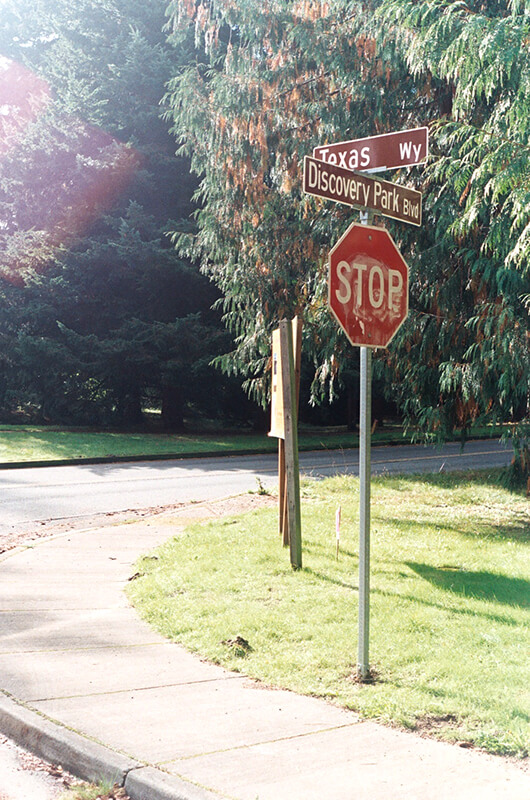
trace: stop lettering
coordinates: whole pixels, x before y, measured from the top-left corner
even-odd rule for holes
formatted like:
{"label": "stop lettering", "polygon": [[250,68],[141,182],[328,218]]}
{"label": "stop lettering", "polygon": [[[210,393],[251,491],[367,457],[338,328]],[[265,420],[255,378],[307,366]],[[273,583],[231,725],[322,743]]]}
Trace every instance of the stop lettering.
{"label": "stop lettering", "polygon": [[388,232],[383,228],[353,223],[329,254],[329,287],[328,302],[332,312],[353,345],[375,347],[386,347],[408,315],[408,267]]}

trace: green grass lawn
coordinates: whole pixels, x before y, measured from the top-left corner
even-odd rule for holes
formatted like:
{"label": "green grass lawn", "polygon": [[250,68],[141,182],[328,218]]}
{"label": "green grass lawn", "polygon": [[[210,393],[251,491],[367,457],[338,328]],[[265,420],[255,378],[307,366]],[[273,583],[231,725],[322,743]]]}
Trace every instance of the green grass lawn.
{"label": "green grass lawn", "polygon": [[277,447],[276,440],[269,439],[264,435],[208,434],[182,435],[99,431],[56,430],[48,428],[8,426],[0,426],[0,462],[6,463],[17,462],[79,459],[200,454],[210,452],[221,455],[226,452],[238,451],[256,448],[268,448],[272,451]]}
{"label": "green grass lawn", "polygon": [[[169,434],[98,431],[84,431],[27,426],[22,427],[3,425],[0,429],[0,463],[94,458],[155,456],[234,453],[248,451],[277,452],[277,440],[262,433],[239,433]],[[358,436],[344,429],[318,429],[300,432],[300,447],[307,449],[333,449],[358,446]],[[395,441],[404,442],[402,430],[399,426],[389,426],[374,435],[374,444]]]}
{"label": "green grass lawn", "polygon": [[[248,451],[277,452],[277,439],[268,437],[265,433],[237,432],[219,432],[176,434],[133,432],[122,432],[70,429],[40,426],[0,425],[0,463],[23,463],[33,461],[57,461],[73,459],[117,458],[137,458],[143,456],[185,456],[209,453],[218,455]],[[358,446],[358,435],[343,428],[302,428],[299,435],[299,449],[338,449]],[[404,438],[401,425],[387,425],[383,428],[376,430],[372,437],[373,444],[406,443],[411,440]],[[489,435],[490,430],[483,429],[476,434]]]}
{"label": "green grass lawn", "polygon": [[[129,584],[129,597],[143,616],[166,636],[213,661],[270,684],[321,697],[358,711],[361,715],[423,731],[445,739],[468,742],[494,753],[527,756],[530,737],[530,561],[529,557],[530,505],[523,496],[508,493],[497,485],[497,473],[374,478],[372,486],[372,547],[370,660],[375,682],[361,685],[356,679],[357,619],[358,479],[345,477],[303,484],[303,570],[291,571],[288,553],[279,542],[275,509],[192,526],[136,565],[141,576]],[[335,511],[342,507],[342,532],[338,561],[336,557]]]}
{"label": "green grass lawn", "polygon": [[112,785],[107,781],[101,781],[98,785],[80,781],[75,781],[74,785],[63,792],[58,796],[57,800],[117,800],[125,797],[125,790],[117,784]]}

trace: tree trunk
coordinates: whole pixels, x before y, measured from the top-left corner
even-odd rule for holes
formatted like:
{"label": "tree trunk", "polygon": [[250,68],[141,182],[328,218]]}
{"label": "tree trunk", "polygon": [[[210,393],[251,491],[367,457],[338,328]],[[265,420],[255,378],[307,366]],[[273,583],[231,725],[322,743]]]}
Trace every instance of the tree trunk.
{"label": "tree trunk", "polygon": [[140,393],[135,392],[124,394],[117,400],[116,407],[116,413],[119,424],[127,427],[134,426],[134,427],[143,425],[144,421],[142,410]]}
{"label": "tree trunk", "polygon": [[354,431],[357,429],[359,422],[359,387],[354,385],[348,384],[347,389],[347,427],[348,431]]}
{"label": "tree trunk", "polygon": [[173,431],[182,431],[184,428],[184,405],[181,392],[178,386],[162,386],[162,400],[161,417],[164,430]]}

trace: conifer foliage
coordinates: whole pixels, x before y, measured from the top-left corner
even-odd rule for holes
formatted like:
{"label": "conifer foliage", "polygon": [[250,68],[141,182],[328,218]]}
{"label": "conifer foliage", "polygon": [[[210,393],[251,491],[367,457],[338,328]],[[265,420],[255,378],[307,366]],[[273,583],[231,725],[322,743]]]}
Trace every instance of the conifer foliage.
{"label": "conifer foliage", "polygon": [[207,368],[208,361],[227,346],[228,337],[209,309],[217,294],[206,279],[176,254],[166,233],[190,213],[191,182],[187,163],[174,157],[174,142],[160,113],[160,101],[171,73],[187,54],[173,52],[163,32],[165,0],[6,0],[1,4],[0,63],[0,334],[3,344],[0,360],[0,412],[5,416],[17,408],[30,409],[43,420],[64,423],[141,424],[143,405],[160,406],[166,427],[182,427],[186,403],[203,403],[209,396],[199,386],[205,377],[218,386],[217,375]]}
{"label": "conifer foliage", "polygon": [[487,2],[384,0],[379,17],[385,37],[392,40],[411,73],[422,83],[438,84],[450,92],[451,103],[432,125],[433,156],[426,174],[431,232],[424,240],[416,262],[419,280],[415,288],[415,309],[407,330],[389,360],[395,369],[394,388],[397,392],[400,380],[413,386],[415,396],[401,392],[403,404],[434,434],[441,438],[456,425],[464,432],[475,419],[510,421],[515,454],[511,478],[528,480],[530,473],[529,428],[530,396],[530,333],[528,299],[530,288],[530,58],[528,48],[530,32],[530,2]]}
{"label": "conifer foliage", "polygon": [[349,209],[304,196],[301,189],[303,159],[315,145],[429,124],[433,152],[427,170],[415,168],[384,176],[424,190],[425,223],[420,232],[388,223],[411,266],[411,315],[388,352],[379,354],[377,368],[409,421],[427,437],[441,440],[458,428],[464,437],[473,421],[494,419],[512,422],[520,474],[528,474],[529,349],[528,316],[530,230],[528,164],[528,47],[529,3],[450,0],[309,1],[265,0],[173,0],[168,9],[170,35],[176,43],[193,40],[196,58],[171,79],[167,103],[175,135],[201,181],[197,197],[201,203],[195,234],[177,239],[180,250],[196,259],[222,290],[226,323],[236,335],[236,349],[224,358],[224,367],[244,372],[256,394],[263,396],[271,329],[283,315],[302,314],[305,321],[304,350],[314,358],[317,388],[351,371],[353,354],[330,320],[326,307],[326,261],[328,250],[355,217]]}
{"label": "conifer foliage", "polygon": [[[95,399],[124,419],[135,420],[148,393],[168,408],[168,416],[178,425],[192,363],[200,373],[213,353],[226,352],[218,361],[226,372],[244,375],[250,395],[267,401],[271,331],[282,317],[300,314],[304,321],[305,369],[312,362],[312,397],[332,396],[355,380],[357,357],[327,310],[327,255],[356,214],[349,208],[307,196],[302,191],[302,160],[316,145],[429,125],[431,153],[427,166],[400,170],[382,176],[424,191],[424,222],[421,230],[386,221],[411,267],[410,316],[388,349],[376,355],[377,376],[416,432],[438,441],[459,430],[465,438],[473,421],[508,422],[516,450],[512,476],[529,479],[530,307],[530,2],[524,0],[169,0],[103,0],[3,0],[0,39],[0,180],[1,308],[0,405],[17,404],[16,393],[35,396],[51,417],[62,418],[78,404],[91,416]],[[207,307],[216,299],[233,339],[224,339]],[[196,212],[186,225],[192,187]],[[175,142],[187,161],[174,159]],[[164,234],[174,232],[175,252]],[[164,94],[165,120],[158,105]]]}
{"label": "conifer foliage", "polygon": [[317,376],[324,384],[351,361],[352,354],[328,317],[325,296],[327,250],[352,219],[352,210],[324,204],[302,193],[302,163],[314,146],[333,140],[384,132],[409,116],[401,107],[403,96],[413,91],[413,82],[402,69],[387,70],[376,50],[375,38],[364,30],[377,2],[299,2],[247,0],[238,3],[175,0],[168,8],[172,40],[178,45],[193,38],[197,57],[171,80],[167,101],[175,135],[202,181],[196,197],[203,206],[198,214],[196,235],[178,239],[180,251],[197,259],[222,291],[225,321],[236,336],[236,349],[223,360],[224,367],[246,373],[249,387],[262,401],[266,396],[265,368],[270,350],[270,331],[283,316],[304,315],[306,349],[315,359]]}

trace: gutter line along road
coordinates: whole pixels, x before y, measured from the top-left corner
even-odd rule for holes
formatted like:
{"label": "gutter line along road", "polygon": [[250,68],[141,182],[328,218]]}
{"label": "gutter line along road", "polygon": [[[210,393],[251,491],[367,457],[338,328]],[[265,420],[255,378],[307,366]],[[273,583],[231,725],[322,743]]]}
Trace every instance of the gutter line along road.
{"label": "gutter line along road", "polygon": [[[17,526],[47,521],[157,507],[195,501],[212,500],[258,489],[258,479],[266,488],[274,488],[277,483],[277,456],[269,455],[215,457],[148,462],[29,468],[17,470],[0,469],[1,532],[13,531]],[[372,473],[413,473],[506,466],[512,457],[511,450],[495,440],[469,441],[462,452],[459,443],[446,444],[442,449],[415,445],[372,447]],[[358,474],[359,454],[357,448],[332,451],[300,452],[300,473],[317,479],[339,474]]]}

